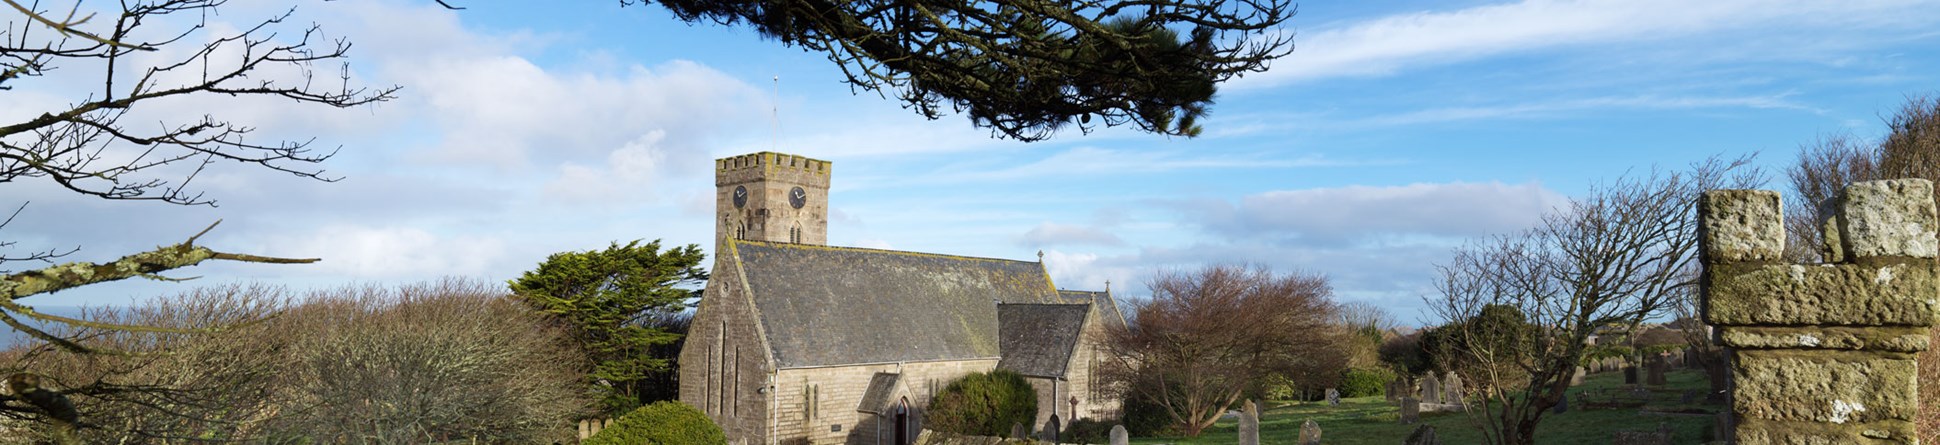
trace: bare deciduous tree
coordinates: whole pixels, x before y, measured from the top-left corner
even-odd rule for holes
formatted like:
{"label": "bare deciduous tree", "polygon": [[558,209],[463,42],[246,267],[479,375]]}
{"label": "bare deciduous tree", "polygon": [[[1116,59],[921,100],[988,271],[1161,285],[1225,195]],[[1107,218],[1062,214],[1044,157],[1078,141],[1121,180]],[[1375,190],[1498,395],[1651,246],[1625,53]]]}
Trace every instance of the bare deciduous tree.
{"label": "bare deciduous tree", "polygon": [[1565,388],[1587,349],[1584,341],[1600,327],[1615,325],[1634,329],[1644,320],[1668,310],[1686,288],[1696,285],[1684,271],[1696,262],[1697,224],[1692,206],[1701,191],[1720,188],[1750,188],[1760,181],[1758,170],[1746,167],[1749,157],[1728,161],[1713,159],[1696,164],[1687,172],[1653,170],[1645,176],[1624,178],[1595,188],[1585,197],[1573,200],[1570,206],[1545,216],[1540,224],[1526,231],[1479,240],[1457,251],[1452,261],[1441,266],[1440,295],[1426,298],[1434,313],[1452,323],[1443,330],[1462,345],[1490,345],[1502,333],[1466,321],[1481,318],[1489,307],[1513,307],[1535,331],[1515,347],[1528,349],[1514,354],[1479,347],[1460,351],[1462,358],[1482,365],[1476,368],[1519,371],[1470,377],[1475,397],[1467,398],[1481,408],[1470,412],[1491,444],[1531,444],[1541,418],[1564,397]]}
{"label": "bare deciduous tree", "polygon": [[78,327],[61,333],[88,346],[120,352],[115,354],[64,354],[46,345],[22,350],[14,365],[30,369],[49,386],[93,389],[69,394],[79,418],[96,427],[67,432],[38,421],[16,431],[8,420],[34,420],[0,411],[0,430],[56,438],[64,435],[83,443],[173,443],[181,441],[267,443],[421,443],[477,439],[489,443],[544,443],[560,439],[575,416],[586,413],[591,399],[581,389],[574,364],[584,360],[563,328],[486,282],[448,281],[395,288],[357,287],[297,295],[273,286],[228,286],[199,289],[139,306],[93,314],[95,318],[159,328],[216,330],[189,334]]}
{"label": "bare deciduous tree", "polygon": [[1110,330],[1106,343],[1119,359],[1102,371],[1100,377],[1132,389],[1129,396],[1143,398],[1166,408],[1174,422],[1186,435],[1195,436],[1215,422],[1247,392],[1271,375],[1327,374],[1337,376],[1344,365],[1344,335],[1337,322],[1338,305],[1333,301],[1330,287],[1323,276],[1299,273],[1281,274],[1260,267],[1210,266],[1192,272],[1162,271],[1147,282],[1153,298],[1136,308],[1128,328]]}
{"label": "bare deciduous tree", "polygon": [[[334,180],[315,165],[335,152],[313,150],[309,141],[289,141],[252,137],[255,128],[217,116],[219,109],[162,115],[155,104],[205,98],[263,97],[330,107],[349,107],[389,100],[396,87],[373,89],[354,87],[344,66],[319,76],[316,63],[342,61],[351,45],[343,40],[324,42],[315,24],[290,34],[287,11],[233,31],[208,25],[207,19],[218,16],[224,0],[159,0],[107,3],[1,0],[0,14],[14,16],[0,30],[0,96],[14,93],[15,86],[34,85],[39,93],[66,94],[69,100],[13,122],[0,122],[0,184],[38,183],[101,199],[157,201],[182,205],[214,204],[189,186],[207,167],[237,163],[318,180]],[[22,271],[0,269],[0,322],[71,353],[94,354],[115,351],[54,335],[20,320],[24,318],[74,326],[149,332],[168,329],[89,321],[40,313],[16,300],[80,286],[137,277],[170,280],[157,274],[211,260],[271,263],[298,263],[316,261],[220,252],[194,243],[200,233],[184,242],[102,263],[75,262]],[[80,419],[72,397],[91,397],[105,391],[170,393],[168,388],[119,387],[108,381],[71,380],[52,387],[33,370],[17,370],[0,387],[0,414],[25,417],[68,428],[76,425],[113,427]],[[46,263],[74,251],[60,248],[36,249],[24,254],[0,255],[0,262]],[[75,91],[57,91],[61,85],[78,80]],[[62,82],[32,83],[56,73]],[[13,242],[0,241],[0,248],[13,247]]]}

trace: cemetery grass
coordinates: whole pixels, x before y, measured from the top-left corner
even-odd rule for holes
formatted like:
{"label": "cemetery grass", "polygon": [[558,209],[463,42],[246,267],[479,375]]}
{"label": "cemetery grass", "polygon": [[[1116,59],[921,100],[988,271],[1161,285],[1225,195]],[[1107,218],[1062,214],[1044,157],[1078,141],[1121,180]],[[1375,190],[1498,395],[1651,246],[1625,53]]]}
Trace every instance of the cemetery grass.
{"label": "cemetery grass", "polygon": [[[1301,424],[1309,418],[1320,426],[1324,444],[1400,444],[1418,425],[1398,424],[1399,409],[1381,396],[1342,399],[1340,407],[1329,407],[1323,402],[1272,401],[1263,406],[1260,443],[1297,443]],[[1644,414],[1637,409],[1607,409],[1585,410],[1574,402],[1578,391],[1613,389],[1623,385],[1621,371],[1588,375],[1584,384],[1570,389],[1571,410],[1563,414],[1546,414],[1538,428],[1537,443],[1609,443],[1614,432],[1625,430],[1655,430],[1661,422],[1674,429],[1673,443],[1700,443],[1707,439],[1714,418],[1710,416]],[[1714,412],[1724,409],[1724,405],[1703,405],[1701,395],[1696,404],[1679,404],[1680,393],[1687,390],[1705,391],[1707,383],[1701,370],[1676,370],[1666,373],[1668,386],[1659,390],[1646,408],[1663,411],[1680,411],[1694,408]],[[1484,444],[1477,421],[1460,412],[1422,413],[1422,422],[1434,426],[1440,439],[1447,444]],[[1132,439],[1133,444],[1210,444],[1228,445],[1237,443],[1236,419],[1223,419],[1197,438],[1163,437]]]}

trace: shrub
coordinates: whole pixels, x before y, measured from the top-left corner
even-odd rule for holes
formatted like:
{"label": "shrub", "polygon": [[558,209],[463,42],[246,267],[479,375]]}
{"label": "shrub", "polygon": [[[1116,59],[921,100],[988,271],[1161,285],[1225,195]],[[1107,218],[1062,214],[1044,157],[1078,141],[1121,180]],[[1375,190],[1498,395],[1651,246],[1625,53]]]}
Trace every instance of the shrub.
{"label": "shrub", "polygon": [[1143,437],[1167,435],[1175,431],[1174,422],[1166,407],[1150,400],[1144,396],[1134,395],[1126,399],[1124,403],[1124,423],[1130,435]]}
{"label": "shrub", "polygon": [[933,429],[970,435],[993,436],[1008,435],[1013,424],[1032,425],[1037,409],[1035,391],[1021,375],[1006,370],[997,370],[990,373],[973,373],[949,384],[935,397],[927,414],[926,423]]}
{"label": "shrub", "polygon": [[631,411],[582,443],[588,445],[712,445],[726,443],[724,433],[702,412],[681,402],[673,401],[661,401]]}
{"label": "shrub", "polygon": [[1109,442],[1109,432],[1116,423],[1088,418],[1083,418],[1070,422],[1060,434],[1060,442],[1066,443],[1089,444],[1104,444]]}
{"label": "shrub", "polygon": [[1351,368],[1343,371],[1343,375],[1338,388],[1341,397],[1360,397],[1380,395],[1384,394],[1386,384],[1395,379],[1395,375],[1391,370],[1383,369],[1367,369]]}

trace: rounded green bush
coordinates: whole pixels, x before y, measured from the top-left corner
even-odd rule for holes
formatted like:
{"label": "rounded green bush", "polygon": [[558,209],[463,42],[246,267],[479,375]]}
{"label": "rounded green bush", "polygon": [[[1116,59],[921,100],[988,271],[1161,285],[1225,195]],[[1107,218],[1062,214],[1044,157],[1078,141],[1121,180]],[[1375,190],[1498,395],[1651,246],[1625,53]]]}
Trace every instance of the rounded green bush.
{"label": "rounded green bush", "polygon": [[969,435],[992,436],[1008,435],[1013,424],[1031,425],[1036,417],[1037,407],[1036,393],[1024,377],[1012,371],[998,370],[990,373],[974,373],[952,382],[935,396],[926,415],[926,425],[932,429]]}
{"label": "rounded green bush", "polygon": [[1392,370],[1377,368],[1372,369],[1350,368],[1343,371],[1342,378],[1338,387],[1341,397],[1361,397],[1383,395],[1385,391],[1385,385],[1396,378]]}
{"label": "rounded green bush", "polygon": [[702,412],[686,404],[675,401],[661,401],[636,409],[624,415],[612,424],[581,443],[585,445],[717,445],[726,443],[724,432]]}

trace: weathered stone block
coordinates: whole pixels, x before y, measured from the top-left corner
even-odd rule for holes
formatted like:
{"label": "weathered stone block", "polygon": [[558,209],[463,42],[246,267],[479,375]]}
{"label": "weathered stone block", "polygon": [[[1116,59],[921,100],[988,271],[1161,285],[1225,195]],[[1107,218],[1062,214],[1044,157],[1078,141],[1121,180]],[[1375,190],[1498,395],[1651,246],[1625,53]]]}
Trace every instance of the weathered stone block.
{"label": "weathered stone block", "polygon": [[1718,264],[1707,265],[1703,277],[1705,295],[1704,314],[1706,322],[1718,325],[1876,325],[1930,326],[1940,302],[1935,302],[1936,264],[1929,260],[1873,262],[1863,264],[1793,265]]}
{"label": "weathered stone block", "polygon": [[1321,442],[1322,432],[1317,423],[1308,418],[1302,425],[1299,431],[1298,445],[1319,445]]}
{"label": "weathered stone block", "polygon": [[1247,400],[1244,406],[1238,426],[1238,441],[1240,445],[1259,445],[1260,421],[1260,417],[1258,406],[1251,400]]}
{"label": "weathered stone block", "polygon": [[1781,201],[1778,193],[1764,190],[1715,190],[1706,192],[1701,196],[1698,203],[1701,256],[1708,262],[1774,261],[1781,257],[1785,241]]}
{"label": "weathered stone block", "polygon": [[1831,219],[1839,233],[1827,238],[1838,242],[1831,247],[1843,248],[1844,258],[1897,257],[1935,258],[1940,251],[1940,244],[1936,244],[1936,216],[1931,183],[1921,178],[1858,182],[1849,186],[1827,207],[1837,215]]}
{"label": "weathered stone block", "polygon": [[1733,365],[1734,390],[1732,400],[1734,411],[1744,419],[1808,422],[1827,425],[1860,423],[1913,418],[1917,411],[1915,379],[1917,367],[1909,354],[1842,351],[1782,351],[1740,351]]}
{"label": "weathered stone block", "polygon": [[1930,345],[1925,329],[1905,326],[1878,327],[1816,326],[1792,327],[1756,327],[1728,326],[1720,328],[1718,338],[1725,346],[1740,349],[1811,349],[1864,350],[1911,353],[1926,350]]}
{"label": "weathered stone block", "polygon": [[1740,419],[1733,427],[1732,433],[1738,445],[1812,445],[1853,444],[1877,445],[1890,444],[1915,444],[1915,426],[1909,421],[1884,421],[1860,424],[1829,424],[1813,422],[1792,422],[1751,419]]}

